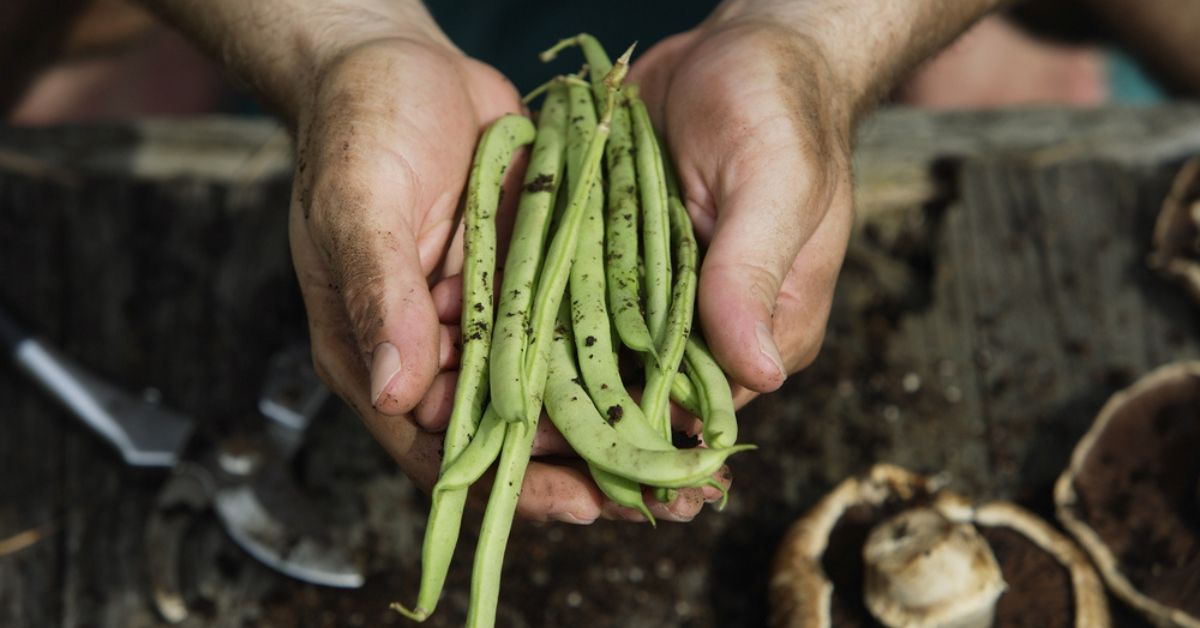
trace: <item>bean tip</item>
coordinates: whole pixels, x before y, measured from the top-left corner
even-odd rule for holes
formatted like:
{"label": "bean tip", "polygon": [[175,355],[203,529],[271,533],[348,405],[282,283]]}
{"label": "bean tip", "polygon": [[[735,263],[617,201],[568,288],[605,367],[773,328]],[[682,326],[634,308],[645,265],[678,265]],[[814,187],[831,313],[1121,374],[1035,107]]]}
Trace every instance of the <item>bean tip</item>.
{"label": "bean tip", "polygon": [[579,44],[582,35],[571,37],[562,39],[549,48],[539,53],[539,60],[543,62],[548,62],[554,60],[557,56],[559,52],[568,47],[575,46]]}
{"label": "bean tip", "polygon": [[414,621],[421,622],[428,618],[428,611],[419,607],[410,610],[399,603],[394,602],[389,605],[390,609],[395,611],[405,617]]}

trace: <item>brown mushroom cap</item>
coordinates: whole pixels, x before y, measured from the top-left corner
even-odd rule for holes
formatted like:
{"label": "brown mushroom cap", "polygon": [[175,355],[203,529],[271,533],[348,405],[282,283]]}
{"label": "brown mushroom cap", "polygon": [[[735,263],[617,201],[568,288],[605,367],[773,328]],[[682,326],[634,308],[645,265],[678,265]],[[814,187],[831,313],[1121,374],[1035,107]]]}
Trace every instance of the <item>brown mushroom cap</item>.
{"label": "brown mushroom cap", "polygon": [[1163,366],[1111,398],[1075,450],[1070,465],[1056,483],[1055,498],[1059,518],[1090,555],[1114,593],[1158,625],[1200,627],[1200,505],[1197,494],[1197,482],[1200,477],[1200,361]]}
{"label": "brown mushroom cap", "polygon": [[1165,201],[1156,223],[1152,239],[1153,250],[1149,258],[1150,266],[1168,276],[1181,282],[1195,299],[1200,300],[1200,157],[1185,164],[1177,176]]}
{"label": "brown mushroom cap", "polygon": [[776,628],[877,625],[863,603],[865,575],[861,552],[870,531],[887,518],[910,508],[931,507],[952,522],[974,524],[992,548],[1009,588],[997,603],[994,626],[1091,627],[1103,628],[1109,625],[1107,606],[1100,580],[1081,551],[1070,540],[1037,517],[1012,504],[997,502],[975,507],[965,498],[949,491],[939,491],[939,482],[891,465],[875,465],[866,476],[847,478],[791,527],[777,554],[770,589],[770,624]]}

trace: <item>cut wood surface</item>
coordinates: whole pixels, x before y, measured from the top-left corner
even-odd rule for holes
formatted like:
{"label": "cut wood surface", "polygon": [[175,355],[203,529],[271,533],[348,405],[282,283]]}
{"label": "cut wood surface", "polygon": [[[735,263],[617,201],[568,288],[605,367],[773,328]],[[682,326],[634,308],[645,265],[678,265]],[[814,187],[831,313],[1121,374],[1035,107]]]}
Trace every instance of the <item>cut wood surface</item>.
{"label": "cut wood surface", "polygon": [[[822,353],[813,366],[741,411],[744,439],[760,449],[733,459],[734,489],[726,512],[704,511],[692,524],[649,526],[601,522],[589,527],[519,522],[505,564],[499,624],[514,626],[762,626],[770,558],[785,527],[842,478],[880,461],[951,475],[952,486],[977,498],[1007,497],[1048,515],[1051,485],[1104,399],[1133,378],[1172,359],[1200,356],[1200,310],[1179,290],[1144,266],[1153,220],[1182,157],[1200,152],[1200,106],[1159,108],[938,114],[906,110],[885,111],[867,123],[856,145],[858,219]],[[133,390],[153,387],[167,404],[197,417],[208,434],[223,434],[256,421],[255,398],[270,353],[304,336],[304,317],[288,259],[285,229],[291,160],[287,135],[268,121],[204,119],[114,126],[0,130],[0,301],[36,331],[114,382]],[[41,538],[0,558],[0,626],[158,626],[146,589],[142,528],[163,475],[122,467],[119,456],[4,365],[0,372],[0,540],[37,528]],[[212,516],[198,519],[187,540],[184,581],[197,625],[402,625],[386,604],[415,595],[427,499],[404,478],[346,409],[334,402],[318,420],[296,466],[303,484],[364,542],[371,575],[362,591],[337,591],[296,583],[261,567],[226,539]],[[478,513],[468,516],[443,603],[428,626],[462,625]]]}

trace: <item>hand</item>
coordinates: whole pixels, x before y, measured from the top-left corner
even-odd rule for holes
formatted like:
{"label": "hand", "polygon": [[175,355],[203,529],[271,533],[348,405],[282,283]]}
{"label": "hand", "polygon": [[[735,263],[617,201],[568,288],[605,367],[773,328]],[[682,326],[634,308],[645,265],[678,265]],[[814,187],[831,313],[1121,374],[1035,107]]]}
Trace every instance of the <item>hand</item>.
{"label": "hand", "polygon": [[723,20],[719,14],[695,30],[667,39],[647,52],[633,67],[631,81],[641,84],[643,97],[673,158],[684,198],[700,239],[708,244],[699,279],[698,313],[710,347],[735,384],[735,397],[741,406],[757,393],[776,390],[788,375],[810,364],[819,350],[852,223],[849,141],[852,103],[845,87],[835,81],[820,51],[796,31],[767,22]]}
{"label": "hand", "polygon": [[[486,125],[503,114],[522,110],[514,89],[496,70],[466,57],[453,48],[426,40],[394,39],[369,42],[344,55],[320,75],[313,98],[298,115],[298,157],[290,224],[293,257],[309,316],[315,362],[323,379],[362,416],[368,428],[415,482],[427,489],[435,483],[440,463],[441,432],[447,427],[455,386],[461,298],[462,234],[455,221],[460,192],[464,189],[477,138]],[[518,511],[527,518],[586,523],[600,517],[633,518],[633,513],[606,502],[583,468],[534,461],[528,469]],[[689,520],[717,491],[694,489],[670,505],[654,505],[657,517]],[[571,451],[546,422],[540,429],[534,453],[562,454]],[[506,198],[516,200],[521,168],[510,168]],[[511,218],[512,201],[502,214]]]}

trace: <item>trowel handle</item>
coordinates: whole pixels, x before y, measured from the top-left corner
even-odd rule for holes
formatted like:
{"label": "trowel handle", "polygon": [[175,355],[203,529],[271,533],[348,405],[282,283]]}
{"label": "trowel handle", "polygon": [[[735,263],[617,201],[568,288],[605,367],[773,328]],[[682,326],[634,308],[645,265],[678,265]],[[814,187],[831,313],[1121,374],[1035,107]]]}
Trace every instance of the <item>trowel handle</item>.
{"label": "trowel handle", "polygon": [[117,448],[126,462],[133,466],[164,467],[174,466],[192,430],[192,421],[165,408],[138,398],[102,380],[48,343],[25,331],[0,307],[0,341],[7,356],[20,370],[91,429]]}

